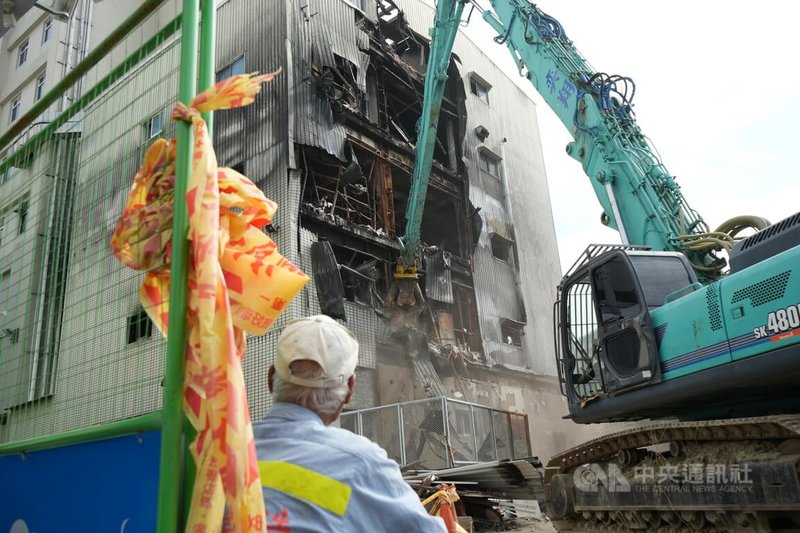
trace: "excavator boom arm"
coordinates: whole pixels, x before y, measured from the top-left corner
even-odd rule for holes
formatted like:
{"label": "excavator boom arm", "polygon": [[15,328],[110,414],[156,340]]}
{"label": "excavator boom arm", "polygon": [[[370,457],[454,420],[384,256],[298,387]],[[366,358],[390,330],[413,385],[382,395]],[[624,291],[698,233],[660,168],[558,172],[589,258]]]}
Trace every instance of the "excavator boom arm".
{"label": "excavator boom arm", "polygon": [[417,125],[418,132],[411,186],[406,212],[407,225],[404,236],[400,239],[401,251],[401,263],[406,267],[414,267],[420,238],[420,231],[432,164],[439,118],[447,77],[447,72],[455,38],[458,32],[465,0],[439,0],[431,33],[432,38],[424,83],[424,94],[422,114]]}
{"label": "excavator boom arm", "polygon": [[[674,179],[667,171],[654,148],[638,127],[632,109],[635,86],[631,78],[595,72],[571,42],[559,22],[526,0],[491,0],[492,9],[484,11],[483,18],[498,34],[494,41],[507,46],[520,72],[533,86],[569,131],[574,140],[567,148],[569,155],[580,162],[592,185],[604,212],[604,223],[619,231],[624,243],[649,246],[652,250],[685,252],[698,271],[714,272],[721,265],[709,247],[698,244],[698,240],[708,234],[708,227],[699,215],[688,205]],[[414,268],[424,207],[448,65],[464,7],[469,0],[440,0],[437,5],[424,89],[423,113],[419,121],[415,163],[406,215],[407,224],[405,234],[401,239],[401,268]]]}

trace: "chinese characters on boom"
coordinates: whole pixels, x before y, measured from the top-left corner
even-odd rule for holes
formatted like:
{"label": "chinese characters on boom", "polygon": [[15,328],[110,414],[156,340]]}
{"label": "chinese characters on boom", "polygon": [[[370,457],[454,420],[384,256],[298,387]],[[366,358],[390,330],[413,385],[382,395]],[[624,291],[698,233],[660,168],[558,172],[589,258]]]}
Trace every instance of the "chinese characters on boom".
{"label": "chinese characters on boom", "polygon": [[[558,93],[557,97],[562,106],[566,108],[571,101],[572,97],[576,92],[576,86],[568,79],[563,79],[563,81],[557,72],[551,69],[546,73],[546,84],[552,95],[558,88]],[[560,88],[558,85],[559,81],[561,83]]]}

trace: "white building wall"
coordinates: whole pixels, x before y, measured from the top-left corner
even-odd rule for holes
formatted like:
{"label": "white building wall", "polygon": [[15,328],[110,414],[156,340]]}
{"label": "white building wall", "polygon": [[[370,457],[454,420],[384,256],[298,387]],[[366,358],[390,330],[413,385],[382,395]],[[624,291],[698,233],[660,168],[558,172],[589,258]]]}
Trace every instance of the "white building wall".
{"label": "white building wall", "polygon": [[[46,74],[45,93],[53,88],[71,69],[100,43],[126,18],[142,3],[137,0],[109,0],[102,2],[91,0],[78,0],[69,21],[63,21],[40,9],[32,8],[0,40],[0,73],[6,74],[0,77],[0,136],[10,127],[10,109],[13,98],[20,93],[22,97],[21,114],[27,112],[34,103],[34,92],[37,78],[42,72]],[[81,90],[92,86],[121,62],[179,13],[179,0],[167,0],[137,28],[80,80],[79,84],[68,91],[63,103],[59,100],[48,108],[51,113],[62,110],[77,98]],[[29,43],[27,59],[23,65],[17,66],[19,45],[27,39]],[[48,20],[52,21],[51,37],[46,42],[41,41],[44,25]],[[71,54],[67,56],[68,43],[71,43]],[[55,115],[45,115],[42,119],[46,120]]]}

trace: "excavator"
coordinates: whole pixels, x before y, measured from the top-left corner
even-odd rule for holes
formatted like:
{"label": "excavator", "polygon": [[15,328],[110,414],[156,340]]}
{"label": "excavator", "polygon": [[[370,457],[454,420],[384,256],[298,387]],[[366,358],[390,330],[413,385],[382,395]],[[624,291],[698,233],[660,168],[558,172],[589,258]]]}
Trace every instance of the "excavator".
{"label": "excavator", "polygon": [[551,458],[544,471],[547,513],[560,531],[678,530],[755,531],[800,530],[800,245],[800,212],[773,225],[761,217],[737,217],[712,230],[688,204],[636,120],[632,110],[633,80],[594,71],[572,43],[559,22],[526,0],[492,0],[486,10],[468,0],[438,0],[431,37],[405,233],[400,239],[401,252],[388,303],[412,311],[423,301],[417,282],[420,229],[451,51],[468,4],[498,33],[494,41],[507,47],[519,69],[573,136],[565,151],[581,164],[603,209],[602,222],[620,233],[622,245],[590,245],[560,281],[553,313],[559,381],[569,409],[567,417],[577,423],[629,422],[624,429],[564,451]]}

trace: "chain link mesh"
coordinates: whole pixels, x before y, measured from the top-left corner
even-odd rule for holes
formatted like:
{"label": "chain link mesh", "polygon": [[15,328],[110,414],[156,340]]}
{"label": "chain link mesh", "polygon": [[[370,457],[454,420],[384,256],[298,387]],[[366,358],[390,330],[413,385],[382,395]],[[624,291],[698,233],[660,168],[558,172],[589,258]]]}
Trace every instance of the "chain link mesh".
{"label": "chain link mesh", "polygon": [[340,420],[341,427],[370,439],[384,448],[389,456],[405,470],[431,470],[447,468],[460,464],[526,457],[530,455],[526,415],[497,410],[483,406],[440,398],[432,398],[343,413]]}
{"label": "chain link mesh", "polygon": [[[78,110],[59,112],[64,102],[57,101],[26,131],[13,141],[0,161],[0,412],[4,413],[0,441],[7,442],[53,434],[138,416],[160,408],[165,343],[141,307],[137,294],[142,275],[122,265],[112,255],[109,243],[144,151],[156,138],[173,136],[170,112],[178,93],[179,46],[175,29],[161,31],[160,45],[153,41],[152,52],[127,59],[126,73],[118,69],[119,81],[104,89],[89,89]],[[135,34],[111,51],[108,60],[89,71],[85,80],[97,80],[114,68],[131,48],[141,45],[142,34]],[[142,24],[176,16],[172,13],[156,12]]]}
{"label": "chain link mesh", "polygon": [[400,436],[401,427],[400,422],[400,412],[396,405],[374,409],[366,410],[361,413],[361,425],[362,435],[376,443],[386,450],[388,457],[394,460],[400,465],[402,462],[402,442]]}

